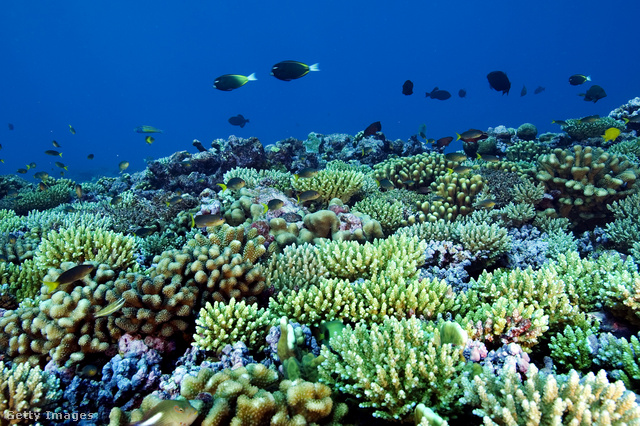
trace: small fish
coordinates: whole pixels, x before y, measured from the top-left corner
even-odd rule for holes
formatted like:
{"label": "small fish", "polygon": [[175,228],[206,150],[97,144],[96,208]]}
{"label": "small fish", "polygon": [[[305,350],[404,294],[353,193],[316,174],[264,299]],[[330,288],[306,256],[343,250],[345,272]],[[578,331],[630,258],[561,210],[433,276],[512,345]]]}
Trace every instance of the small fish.
{"label": "small fish", "polygon": [[60,148],[61,146],[57,141],[53,140],[52,143],[55,148]]}
{"label": "small fish", "polygon": [[496,202],[496,200],[490,199],[486,199],[477,203],[478,206],[482,208],[489,209],[493,208],[495,206]]}
{"label": "small fish", "polygon": [[452,142],[454,138],[450,136],[449,137],[445,137],[441,138],[436,141],[436,145],[438,148],[442,148],[447,146]]}
{"label": "small fish", "polygon": [[94,316],[94,318],[98,318],[100,317],[107,316],[119,310],[123,307],[125,303],[125,298],[121,298],[109,304],[105,307],[97,312]]}
{"label": "small fish", "polygon": [[546,88],[541,86],[539,86],[534,90],[534,94],[539,94],[546,90]]}
{"label": "small fish", "polygon": [[564,120],[552,120],[552,124],[557,124],[564,127],[564,126],[568,126],[568,123]]}
{"label": "small fish", "polygon": [[225,219],[223,215],[219,214],[206,214],[194,216],[195,215],[191,214],[191,228],[197,227],[198,228],[219,226],[225,223]]}
{"label": "small fish", "polygon": [[81,264],[70,269],[62,273],[58,277],[55,281],[50,281],[44,282],[45,287],[46,285],[49,293],[51,293],[57,289],[64,290],[66,291],[66,287],[64,288],[60,286],[66,286],[80,280],[92,272],[96,268],[90,264]]}
{"label": "small fish", "polygon": [[145,142],[148,144],[152,144],[155,140],[156,139],[149,135],[145,137]]}
{"label": "small fish", "polygon": [[303,169],[299,172],[297,174],[293,174],[296,180],[300,178],[311,178],[317,175],[319,171],[317,169],[308,167]]}
{"label": "small fish", "polygon": [[238,88],[244,85],[249,81],[253,81],[257,80],[254,72],[248,76],[240,75],[227,74],[219,77],[214,80],[213,87],[219,90],[224,91],[230,91]]}
{"label": "small fish", "polygon": [[455,152],[451,153],[445,154],[445,159],[449,161],[458,162],[459,162],[463,161],[467,159],[467,156],[465,154],[458,152]]}
{"label": "small fish", "polygon": [[484,132],[480,130],[476,129],[471,129],[469,130],[462,133],[463,134],[456,133],[457,137],[456,141],[461,139],[466,142],[479,140],[484,134]]}
{"label": "small fish", "polygon": [[231,179],[225,184],[221,183],[216,184],[222,188],[224,193],[227,189],[236,190],[243,188],[246,184],[246,182],[242,179],[238,177],[235,177]]}
{"label": "small fish", "polygon": [[110,204],[116,206],[117,205],[122,202],[123,197],[121,196],[115,196],[111,199]]}
{"label": "small fish", "polygon": [[17,239],[16,235],[12,233],[9,233],[8,235],[9,239],[9,243],[14,244],[16,243]]}
{"label": "small fish", "polygon": [[459,97],[461,98],[465,98],[467,93],[465,89],[460,89],[458,93]]}
{"label": "small fish", "polygon": [[31,169],[36,168],[36,164],[37,163],[33,162],[29,164],[29,168]]}
{"label": "small fish", "polygon": [[63,211],[69,213],[77,212],[76,211],[71,205],[67,205],[63,207]]}
{"label": "small fish", "polygon": [[599,100],[607,96],[606,93],[602,87],[598,85],[593,85],[588,89],[586,93],[578,95],[584,97],[585,102],[586,101],[592,101],[595,103]]}
{"label": "small fish", "polygon": [[477,153],[477,159],[489,162],[498,162],[499,160],[499,158],[497,156],[488,154],[482,154]]}
{"label": "small fish", "polygon": [[311,71],[320,71],[318,63],[309,66],[301,62],[288,60],[289,61],[283,61],[276,64],[272,67],[271,74],[273,76],[280,80],[287,81],[300,78],[306,75]]}
{"label": "small fish", "polygon": [[613,127],[606,129],[603,135],[601,136],[604,138],[604,142],[611,141],[615,141],[620,134],[621,134],[621,130],[617,128]]}
{"label": "small fish", "polygon": [[580,85],[588,81],[591,81],[591,77],[579,74],[576,74],[569,77],[569,83],[574,86]]}
{"label": "small fish", "polygon": [[144,227],[140,227],[134,231],[133,234],[139,237],[145,237],[152,234],[155,230],[154,228]]}
{"label": "small fish", "polygon": [[55,150],[46,150],[44,153],[47,155],[54,156],[58,156],[62,157],[62,153]]}
{"label": "small fish", "polygon": [[75,187],[75,191],[78,198],[78,199],[82,199],[83,194],[83,190],[81,185],[80,184],[76,184]]}
{"label": "small fish", "polygon": [[379,187],[386,190],[390,190],[395,188],[395,186],[388,178],[384,178],[380,180],[375,181],[377,182]]}
{"label": "small fish", "polygon": [[198,411],[186,400],[163,400],[156,405],[152,409],[145,413],[141,421],[130,423],[130,426],[188,426],[192,425],[198,415]]}
{"label": "small fish", "polygon": [[309,191],[305,191],[298,195],[298,203],[304,203],[304,202],[318,199],[320,196],[319,192],[318,192],[314,190],[307,190]]}
{"label": "small fish", "polygon": [[471,169],[471,167],[465,166],[458,166],[454,168],[447,168],[448,174],[456,173],[459,174],[463,174],[469,172]]}
{"label": "small fish", "polygon": [[92,364],[88,364],[90,365],[86,365],[81,369],[76,369],[77,374],[81,375],[82,377],[89,378],[95,377],[98,374],[99,370],[97,366]]}
{"label": "small fish", "polygon": [[381,131],[381,124],[380,120],[370,124],[364,131],[364,137],[375,135],[376,133]]}
{"label": "small fish", "polygon": [[524,84],[520,94],[521,97],[526,95],[527,94],[527,90],[525,85]]}
{"label": "small fish", "polygon": [[119,167],[120,173],[121,173],[126,170],[129,166],[129,162],[125,161],[123,161],[119,163]]}
{"label": "small fish", "polygon": [[419,128],[418,135],[424,139],[425,141],[427,140],[426,133],[426,124],[421,124]]}
{"label": "small fish", "polygon": [[173,206],[174,205],[182,201],[183,201],[183,199],[181,195],[175,195],[168,199],[166,202],[167,207]]}
{"label": "small fish", "polygon": [[55,162],[55,164],[56,166],[65,170],[68,170],[68,167],[62,163],[60,162]]}
{"label": "small fish", "polygon": [[402,88],[402,94],[406,95],[407,96],[413,94],[413,82],[409,80],[406,80],[403,85]]}
{"label": "small fish", "polygon": [[372,147],[363,147],[362,150],[362,155],[363,157],[370,154],[374,151],[374,148]]}
{"label": "small fish", "polygon": [[90,160],[94,159],[94,154],[89,154],[87,157],[88,160]]}
{"label": "small fish", "polygon": [[43,182],[40,182],[38,186],[38,188],[40,191],[44,191],[48,189],[50,187]]}
{"label": "small fish", "polygon": [[629,117],[624,117],[623,120],[626,123],[624,124],[631,123],[636,123],[640,122],[640,114],[637,115]]}
{"label": "small fish", "polygon": [[579,119],[578,121],[582,123],[593,123],[599,120],[601,116],[597,115],[591,115]]}
{"label": "small fish", "polygon": [[8,123],[8,128],[10,131],[14,130],[14,125],[12,123]]}
{"label": "small fish", "polygon": [[442,90],[437,87],[436,87],[430,92],[426,92],[424,96],[433,99],[444,100],[448,100],[451,96],[450,92],[446,91],[447,90]]}
{"label": "small fish", "polygon": [[404,185],[411,186],[415,185],[416,182],[413,180],[409,180],[411,179],[407,180],[406,180],[402,182]]}
{"label": "small fish", "polygon": [[436,196],[431,197],[431,201],[433,202],[437,202],[440,201],[440,202],[445,200],[444,197],[436,195]]}
{"label": "small fish", "polygon": [[17,168],[17,173],[24,174],[26,174],[28,171],[27,170],[23,168],[19,168],[18,170]]}
{"label": "small fish", "polygon": [[180,164],[186,167],[191,167],[192,165],[191,160],[189,159],[185,159],[181,161]]}
{"label": "small fish", "polygon": [[27,170],[31,170],[29,169],[31,168],[29,164],[28,164],[25,166]]}
{"label": "small fish", "polygon": [[134,132],[139,133],[163,133],[163,131],[152,126],[147,125],[144,125],[134,128]]}
{"label": "small fish", "polygon": [[231,125],[238,126],[241,128],[245,128],[244,127],[249,121],[249,119],[245,119],[242,114],[238,114],[237,116],[232,117],[228,119],[228,121]]}
{"label": "small fish", "polygon": [[284,203],[284,201],[280,199],[275,198],[270,200],[267,204],[267,206],[268,210],[273,211],[277,210],[283,207]]}
{"label": "small fish", "polygon": [[493,71],[486,76],[488,80],[491,88],[497,91],[501,91],[504,94],[508,95],[511,87],[511,83],[505,73],[501,71]]}
{"label": "small fish", "polygon": [[71,133],[71,134],[75,135],[76,133],[76,131],[72,125],[69,125],[69,130]]}

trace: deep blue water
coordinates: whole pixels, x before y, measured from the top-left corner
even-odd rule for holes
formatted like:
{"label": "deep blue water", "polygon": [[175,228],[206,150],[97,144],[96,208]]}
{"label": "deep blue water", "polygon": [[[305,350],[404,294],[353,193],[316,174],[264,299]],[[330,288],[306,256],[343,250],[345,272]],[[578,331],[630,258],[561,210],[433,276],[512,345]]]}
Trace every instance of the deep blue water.
{"label": "deep blue water", "polygon": [[[131,162],[130,172],[145,168],[145,157],[161,157],[183,149],[195,152],[190,142],[197,138],[207,147],[214,138],[257,136],[265,145],[291,136],[304,139],[309,132],[354,134],[379,119],[388,138],[407,140],[425,122],[428,137],[438,138],[473,128],[484,129],[502,124],[513,127],[531,121],[542,131],[560,131],[550,120],[606,113],[640,93],[637,21],[640,5],[629,1],[403,1],[324,0],[320,1],[88,1],[6,1],[2,2],[0,17],[2,65],[0,69],[0,143],[1,173],[8,174],[30,162],[57,177],[56,158],[44,155],[54,139],[58,141],[71,178],[83,180],[92,175],[116,175],[120,160]],[[295,81],[282,82],[269,75],[272,64],[288,59],[320,64],[320,70]],[[229,93],[212,88],[215,77],[227,73],[248,75],[254,71],[259,79]],[[508,97],[490,89],[485,76],[492,70],[506,71],[513,85]],[[600,84],[609,95],[595,104],[578,97],[591,84]],[[165,130],[151,146],[132,128],[145,124]],[[423,97],[435,86],[451,91],[452,98],[443,102]],[[593,82],[577,87],[568,85],[568,77],[576,72],[591,75]],[[251,120],[244,130],[230,125],[226,119],[240,113]],[[401,86],[407,78],[415,83],[413,96],[401,95]],[[461,87],[468,91],[465,100],[456,95]],[[547,88],[540,95],[532,94],[537,85]],[[90,152],[96,154],[93,162],[85,159]],[[520,98],[523,83],[529,94]],[[75,136],[69,132],[69,123],[78,131]]]}

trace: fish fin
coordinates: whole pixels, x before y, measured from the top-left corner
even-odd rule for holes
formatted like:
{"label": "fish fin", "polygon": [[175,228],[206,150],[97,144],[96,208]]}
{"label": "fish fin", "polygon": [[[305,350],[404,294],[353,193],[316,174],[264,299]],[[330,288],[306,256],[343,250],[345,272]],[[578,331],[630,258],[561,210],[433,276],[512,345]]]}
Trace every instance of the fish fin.
{"label": "fish fin", "polygon": [[[625,122],[626,125],[630,120],[629,119],[625,117],[624,119],[623,117],[623,121]],[[1,161],[4,163],[4,160],[0,160]]]}
{"label": "fish fin", "polygon": [[381,186],[380,181],[376,179],[375,181],[378,187],[380,187]]}
{"label": "fish fin", "polygon": [[244,128],[244,127],[246,123],[244,121],[241,125],[240,123],[240,127],[243,128]]}
{"label": "fish fin", "polygon": [[221,187],[223,190],[223,192],[227,190],[227,186],[225,184],[221,183],[217,183],[217,185]]}
{"label": "fish fin", "polygon": [[309,71],[320,71],[319,67],[319,63],[316,63],[309,66]]}
{"label": "fish fin", "polygon": [[297,199],[298,203],[300,203],[300,198],[298,194]]}
{"label": "fish fin", "polygon": [[168,201],[164,202],[166,203],[167,207],[170,207],[170,202]]}
{"label": "fish fin", "polygon": [[195,220],[194,215],[190,213],[191,219],[191,228],[194,228],[195,226]]}
{"label": "fish fin", "polygon": [[478,160],[482,159],[482,156],[478,153],[476,153],[476,156]]}
{"label": "fish fin", "polygon": [[255,75],[255,73],[253,73],[248,76],[247,75],[247,80],[250,81],[256,81],[257,79]]}
{"label": "fish fin", "polygon": [[294,175],[296,182],[299,178],[299,174],[294,174]]}
{"label": "fish fin", "polygon": [[57,281],[55,282],[46,281],[42,283],[47,287],[47,291],[48,293],[52,293],[54,291],[58,288],[59,284]]}
{"label": "fish fin", "polygon": [[261,203],[264,207],[263,214],[266,213],[267,213],[268,209],[268,205],[265,203]]}
{"label": "fish fin", "polygon": [[590,76],[586,76],[586,81],[591,81],[591,77]]}
{"label": "fish fin", "polygon": [[447,174],[451,174],[453,173],[453,169],[451,168],[447,168]]}
{"label": "fish fin", "polygon": [[460,134],[456,132],[457,137],[456,141],[460,140],[461,139],[461,135]]}

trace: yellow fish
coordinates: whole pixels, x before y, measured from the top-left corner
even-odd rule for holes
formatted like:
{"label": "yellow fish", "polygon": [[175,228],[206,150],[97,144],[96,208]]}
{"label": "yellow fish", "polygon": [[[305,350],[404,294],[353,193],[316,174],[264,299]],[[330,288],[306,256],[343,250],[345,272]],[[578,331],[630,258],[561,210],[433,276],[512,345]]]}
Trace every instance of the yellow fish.
{"label": "yellow fish", "polygon": [[107,316],[117,311],[124,306],[125,302],[125,298],[121,298],[109,304],[94,315],[94,318],[98,318],[100,317]]}
{"label": "yellow fish", "polygon": [[607,129],[602,137],[604,138],[604,142],[611,141],[616,141],[614,140],[621,134],[621,130],[617,128],[613,127]]}

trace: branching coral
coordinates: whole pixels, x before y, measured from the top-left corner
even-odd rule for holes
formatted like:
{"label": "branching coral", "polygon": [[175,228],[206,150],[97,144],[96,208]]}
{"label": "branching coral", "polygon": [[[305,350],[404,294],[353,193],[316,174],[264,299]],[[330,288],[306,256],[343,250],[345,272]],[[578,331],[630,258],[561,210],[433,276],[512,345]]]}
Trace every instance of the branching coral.
{"label": "branching coral", "polygon": [[[19,424],[30,424],[29,420],[34,420],[34,416],[40,416],[41,411],[55,408],[62,395],[59,380],[52,374],[41,370],[38,366],[32,367],[27,363],[15,363],[10,367],[0,360],[0,411],[3,415],[2,425]],[[30,414],[29,418],[20,418],[16,416]]]}
{"label": "branching coral", "polygon": [[364,173],[351,170],[347,170],[331,169],[327,168],[318,172],[317,175],[310,178],[301,178],[297,179],[291,178],[291,184],[297,191],[302,192],[310,190],[314,190],[318,192],[323,200],[327,202],[334,198],[338,198],[344,202],[348,202],[352,195],[359,191],[363,184],[365,177]]}
{"label": "branching coral", "polygon": [[415,156],[389,159],[374,166],[374,177],[379,181],[384,179],[388,179],[393,183],[396,188],[414,188],[427,187],[439,176],[446,174],[447,167],[452,168],[458,165],[460,162],[452,162],[445,160],[444,156],[440,154],[430,153],[423,153]]}

